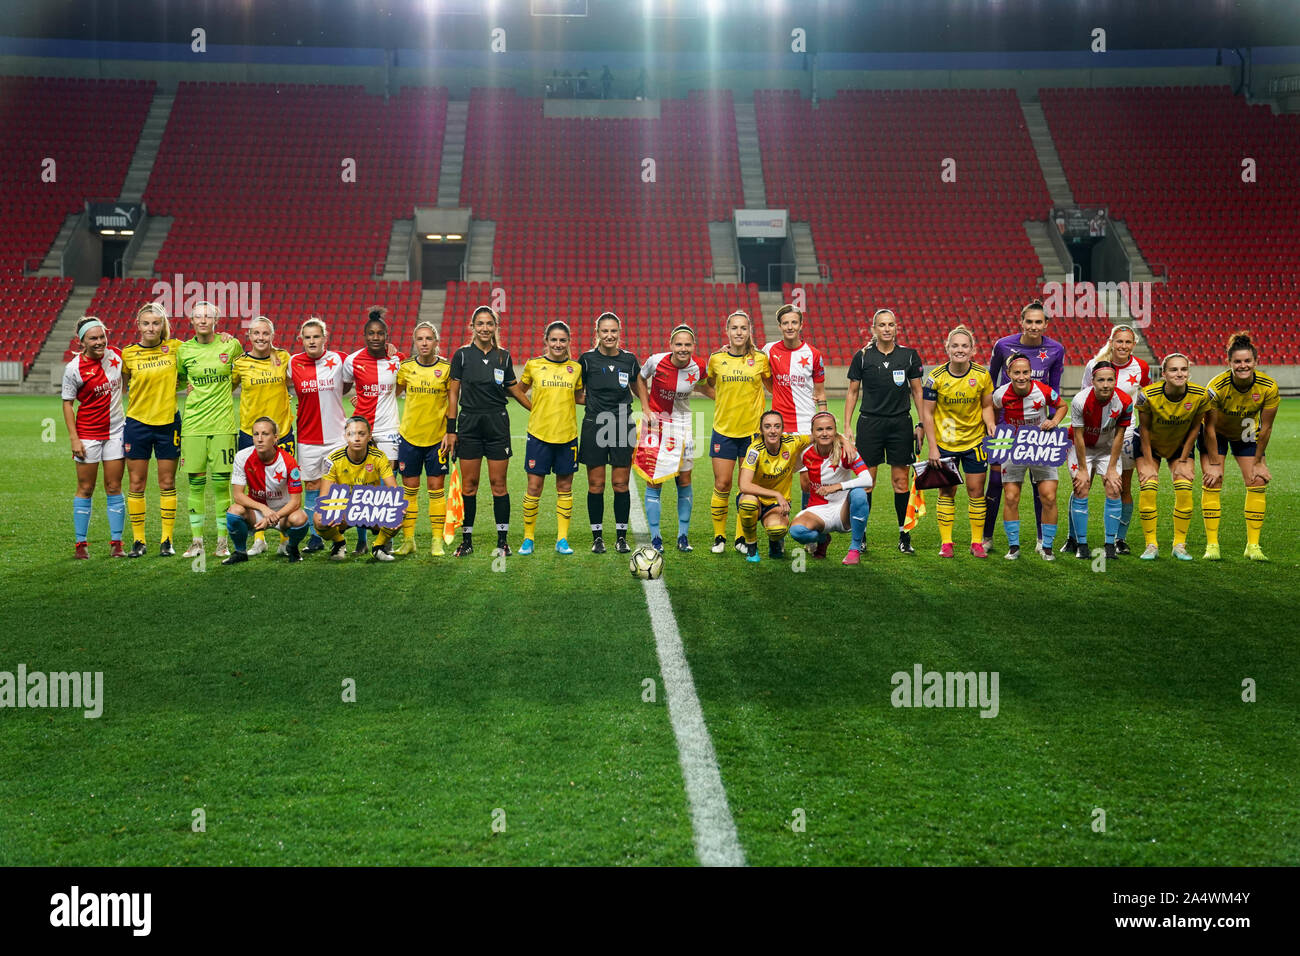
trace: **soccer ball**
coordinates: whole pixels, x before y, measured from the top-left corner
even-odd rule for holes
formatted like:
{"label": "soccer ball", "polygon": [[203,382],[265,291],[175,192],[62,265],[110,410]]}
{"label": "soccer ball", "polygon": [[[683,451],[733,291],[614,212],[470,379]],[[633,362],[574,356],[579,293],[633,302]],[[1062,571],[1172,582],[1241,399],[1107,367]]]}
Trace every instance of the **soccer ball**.
{"label": "soccer ball", "polygon": [[664,562],[663,555],[655,549],[649,546],[641,546],[634,551],[630,560],[630,571],[633,576],[642,579],[657,579],[661,576]]}

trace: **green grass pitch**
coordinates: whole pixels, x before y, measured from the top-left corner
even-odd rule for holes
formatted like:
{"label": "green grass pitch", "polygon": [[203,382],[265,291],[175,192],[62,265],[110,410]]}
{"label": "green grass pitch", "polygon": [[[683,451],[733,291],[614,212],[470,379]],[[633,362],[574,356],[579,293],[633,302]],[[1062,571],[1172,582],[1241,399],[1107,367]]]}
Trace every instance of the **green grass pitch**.
{"label": "green grass pitch", "polygon": [[[690,817],[643,592],[620,555],[590,555],[582,473],[576,478],[572,558],[554,555],[554,486],[543,495],[537,554],[494,571],[485,547],[469,561],[429,557],[427,518],[419,523],[420,555],[386,566],[359,559],[339,567],[316,555],[296,567],[264,555],[234,569],[157,558],[156,488],[149,486],[149,558],[110,562],[102,487],[96,497],[91,562],[71,560],[73,471],[57,397],[0,399],[1,671],[103,671],[106,703],[99,720],[68,710],[0,709],[0,865],[366,864],[692,864],[695,860]],[[751,864],[1287,865],[1300,861],[1300,692],[1297,688],[1296,613],[1300,404],[1285,401],[1271,448],[1265,566],[1243,559],[1242,478],[1229,462],[1223,504],[1223,563],[1203,563],[1199,500],[1190,535],[1191,564],[1168,558],[1172,489],[1164,473],[1160,561],[1121,560],[1100,570],[1075,559],[979,562],[965,554],[964,494],[958,497],[957,560],[939,560],[933,503],[915,534],[916,556],[898,554],[890,494],[877,495],[862,567],[840,567],[847,539],[837,537],[828,562],[745,564],[737,553],[709,554],[709,461],[695,468],[694,554],[667,553],[665,577],[744,853]],[[893,708],[891,675],[920,663],[926,670],[999,672],[999,716],[982,720],[977,709]],[[522,463],[512,463],[513,545],[521,540]],[[675,493],[664,491],[665,538],[673,533]],[[182,483],[178,551],[188,538]],[[57,441],[44,442],[44,419],[58,419]],[[344,680],[355,680],[356,702],[342,701]],[[1255,681],[1257,701],[1242,701],[1245,679]],[[194,809],[206,813],[206,831],[193,832]],[[1100,526],[1100,492],[1094,491],[1093,531]],[[484,487],[479,516],[492,515]]]}

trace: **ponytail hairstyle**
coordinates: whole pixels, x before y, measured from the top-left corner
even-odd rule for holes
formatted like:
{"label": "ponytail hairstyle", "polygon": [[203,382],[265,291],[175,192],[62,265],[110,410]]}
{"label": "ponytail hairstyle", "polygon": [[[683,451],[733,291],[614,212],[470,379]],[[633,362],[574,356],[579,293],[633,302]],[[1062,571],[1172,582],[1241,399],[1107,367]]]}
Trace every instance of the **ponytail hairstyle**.
{"label": "ponytail hairstyle", "polygon": [[1234,353],[1238,351],[1247,350],[1251,353],[1254,360],[1258,362],[1258,351],[1252,340],[1251,332],[1243,330],[1234,332],[1228,337],[1226,349],[1229,362]]}
{"label": "ponytail hairstyle", "polygon": [[379,449],[373,437],[373,430],[369,422],[364,416],[358,415],[352,415],[346,419],[344,429],[345,436],[348,427],[355,422],[364,425],[370,437],[368,439],[367,448]]}
{"label": "ponytail hairstyle", "polygon": [[162,321],[162,326],[160,342],[165,342],[171,338],[171,329],[168,315],[165,308],[158,301],[148,301],[137,310],[135,321],[138,329],[139,320],[144,314],[148,313],[158,316]]}
{"label": "ponytail hairstyle", "polygon": [[1044,313],[1045,318],[1050,319],[1042,301],[1038,299],[1032,300],[1023,307],[1020,314],[1021,320],[1030,311],[1038,310]]}
{"label": "ponytail hairstyle", "polygon": [[838,431],[838,425],[834,415],[828,411],[820,411],[813,415],[810,421],[810,429],[817,419],[824,416],[829,417],[835,427],[835,433],[828,458],[829,461],[838,464],[841,460],[844,448],[844,442],[842,437]]}
{"label": "ponytail hairstyle", "polygon": [[599,349],[600,344],[599,327],[601,322],[608,319],[614,321],[618,326],[621,334],[622,323],[620,317],[614,313],[609,311],[605,311],[600,314],[597,319],[594,326],[593,341],[592,349]]}
{"label": "ponytail hairstyle", "polygon": [[762,430],[763,422],[770,416],[776,416],[781,422],[784,431],[784,417],[781,412],[774,409],[769,409],[760,416],[759,427],[754,436],[754,441],[763,442],[763,435]]}
{"label": "ponytail hairstyle", "polygon": [[748,326],[748,334],[742,355],[751,356],[757,351],[754,341],[752,321],[748,313],[743,310],[737,309],[728,315],[724,321],[724,340],[723,351],[730,351],[729,326],[732,317],[741,316],[745,319]]}
{"label": "ponytail hairstyle", "polygon": [[953,337],[960,334],[966,335],[970,340],[973,354],[975,347],[975,339],[973,333],[970,328],[963,324],[959,324],[948,332],[945,341],[945,350],[950,343]]}
{"label": "ponytail hairstyle", "polygon": [[322,335],[328,338],[328,331],[325,322],[321,316],[313,314],[300,325],[299,336],[301,336],[304,330],[309,326],[317,326],[321,331]]}
{"label": "ponytail hairstyle", "polygon": [[1113,343],[1114,339],[1119,332],[1126,331],[1133,335],[1136,341],[1136,333],[1132,326],[1125,324],[1117,324],[1112,329],[1106,343],[1096,354],[1093,359],[1093,363],[1104,361],[1112,364],[1114,360]]}
{"label": "ponytail hairstyle", "polygon": [[78,321],[76,327],[76,335],[84,347],[85,335],[96,327],[103,328],[107,337],[107,328],[101,319],[96,316],[90,315],[84,315]]}
{"label": "ponytail hairstyle", "polygon": [[[552,330],[559,328],[563,329],[568,334],[570,334],[570,342],[571,338],[570,329],[567,323],[560,320],[555,320],[547,325],[544,332],[544,341],[549,339],[549,336]],[[566,346],[566,360],[570,360],[570,351]]]}
{"label": "ponytail hairstyle", "polygon": [[498,335],[500,324],[500,320],[496,311],[489,306],[484,305],[476,308],[472,313],[469,325],[469,338],[466,345],[472,345],[474,341],[474,324],[477,317],[480,313],[488,313],[492,318],[494,323],[494,327],[492,335],[492,345],[495,349],[500,347],[499,342]]}
{"label": "ponytail hairstyle", "polygon": [[433,334],[435,343],[434,352],[435,361],[438,356],[438,348],[440,344],[440,336],[433,322],[429,320],[419,320],[412,330],[412,357],[415,357],[416,352],[414,339],[419,330],[423,328],[429,330]]}
{"label": "ponytail hairstyle", "polygon": [[[1017,361],[1023,360],[1030,364],[1032,371],[1032,362],[1027,355],[1020,352],[1013,352],[1006,361],[1005,365],[1009,373],[1011,365]],[[1105,363],[1109,365],[1111,363]]]}
{"label": "ponytail hairstyle", "polygon": [[1189,372],[1192,365],[1190,358],[1185,353],[1179,352],[1171,352],[1163,357],[1160,366],[1161,372],[1163,376],[1170,360],[1177,357],[1183,358],[1188,364],[1189,368]]}
{"label": "ponytail hairstyle", "polygon": [[367,315],[367,319],[364,325],[368,325],[374,322],[381,324],[387,332],[388,327],[388,323],[386,318],[389,313],[388,309],[381,305],[373,305],[366,308]]}
{"label": "ponytail hairstyle", "polygon": [[691,336],[693,344],[696,340],[696,336],[692,328],[688,325],[684,323],[676,326],[670,331],[669,341],[670,347],[673,338],[680,332],[686,332]]}
{"label": "ponytail hairstyle", "polygon": [[893,315],[897,318],[894,310],[887,308],[881,308],[874,311],[871,321],[871,327],[872,333],[868,342],[861,350],[864,356],[867,350],[876,345],[877,341],[874,331],[874,324],[876,319],[879,315],[887,313]]}

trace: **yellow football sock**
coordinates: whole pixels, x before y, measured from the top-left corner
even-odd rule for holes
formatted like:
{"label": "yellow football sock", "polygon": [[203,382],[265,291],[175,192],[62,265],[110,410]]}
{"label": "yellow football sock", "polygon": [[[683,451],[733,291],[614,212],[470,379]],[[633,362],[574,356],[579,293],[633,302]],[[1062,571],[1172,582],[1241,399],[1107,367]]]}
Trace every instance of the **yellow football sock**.
{"label": "yellow football sock", "polygon": [[1141,480],[1139,496],[1139,513],[1146,545],[1158,544],[1157,529],[1157,491],[1159,482],[1158,478]]}
{"label": "yellow football sock", "polygon": [[987,501],[983,496],[977,497],[968,497],[968,515],[971,532],[971,543],[982,542],[987,508]]}
{"label": "yellow football sock", "polygon": [[955,520],[955,497],[939,496],[937,507],[937,521],[940,533],[941,544],[951,544],[953,540],[953,527]]}
{"label": "yellow football sock", "polygon": [[714,488],[711,497],[711,513],[714,538],[721,536],[725,537],[728,506],[728,497]]}
{"label": "yellow football sock", "polygon": [[436,489],[428,491],[428,513],[434,540],[439,541],[444,537],[446,510],[446,496],[445,489]]}
{"label": "yellow football sock", "polygon": [[535,530],[539,507],[539,498],[526,494],[523,498],[523,530],[525,539],[533,539],[535,535]]}
{"label": "yellow football sock", "polygon": [[741,518],[738,510],[735,521],[735,529],[734,538],[743,538],[743,528]]}
{"label": "yellow football sock", "polygon": [[759,504],[755,499],[743,498],[738,506],[738,519],[743,537],[746,543],[752,544],[757,542],[757,525],[759,509]]}
{"label": "yellow football sock", "polygon": [[782,524],[774,526],[770,525],[765,526],[768,534],[769,542],[781,543],[788,532],[789,524]]}
{"label": "yellow football sock", "polygon": [[1173,545],[1185,544],[1193,507],[1192,481],[1188,480],[1176,480],[1174,481],[1175,505],[1173,516]]}
{"label": "yellow football sock", "polygon": [[144,492],[127,492],[127,506],[133,541],[145,542],[145,534],[146,504]]}
{"label": "yellow football sock", "polygon": [[173,489],[160,491],[161,540],[169,540],[173,537],[177,499],[177,492]]}
{"label": "yellow football sock", "polygon": [[323,538],[331,542],[338,542],[344,540],[344,536],[341,528],[334,526],[326,526],[320,533]]}
{"label": "yellow football sock", "polygon": [[556,508],[557,524],[557,540],[567,540],[573,508],[573,497],[571,492],[557,492],[557,504]]}
{"label": "yellow football sock", "polygon": [[381,547],[387,544],[395,535],[394,529],[381,528],[372,542],[370,546],[373,548]]}
{"label": "yellow football sock", "polygon": [[418,486],[410,487],[403,484],[403,490],[406,506],[402,529],[405,540],[414,541],[416,520],[418,512]]}
{"label": "yellow football sock", "polygon": [[1219,530],[1221,515],[1221,488],[1205,488],[1203,485],[1202,492],[1201,507],[1207,545],[1217,545],[1219,541]]}
{"label": "yellow football sock", "polygon": [[1260,538],[1266,507],[1266,485],[1262,486],[1248,486],[1246,490],[1245,505],[1244,510],[1246,523],[1247,541],[1248,545],[1258,545]]}
{"label": "yellow football sock", "polygon": [[265,542],[265,531],[256,531],[254,535],[254,540]]}

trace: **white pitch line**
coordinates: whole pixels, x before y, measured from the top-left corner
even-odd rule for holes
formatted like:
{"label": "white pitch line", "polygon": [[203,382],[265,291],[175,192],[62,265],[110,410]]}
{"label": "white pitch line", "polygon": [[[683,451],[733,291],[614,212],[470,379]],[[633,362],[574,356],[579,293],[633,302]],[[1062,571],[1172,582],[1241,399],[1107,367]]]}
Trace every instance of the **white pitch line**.
{"label": "white pitch line", "polygon": [[[662,579],[643,581],[670,718],[676,741],[691,813],[696,852],[700,863],[706,866],[744,866],[746,861],[729,807],[714,748],[706,725],[666,586]],[[630,515],[632,530],[642,540],[647,540],[648,526],[635,480],[631,477],[629,490],[636,504]]]}

